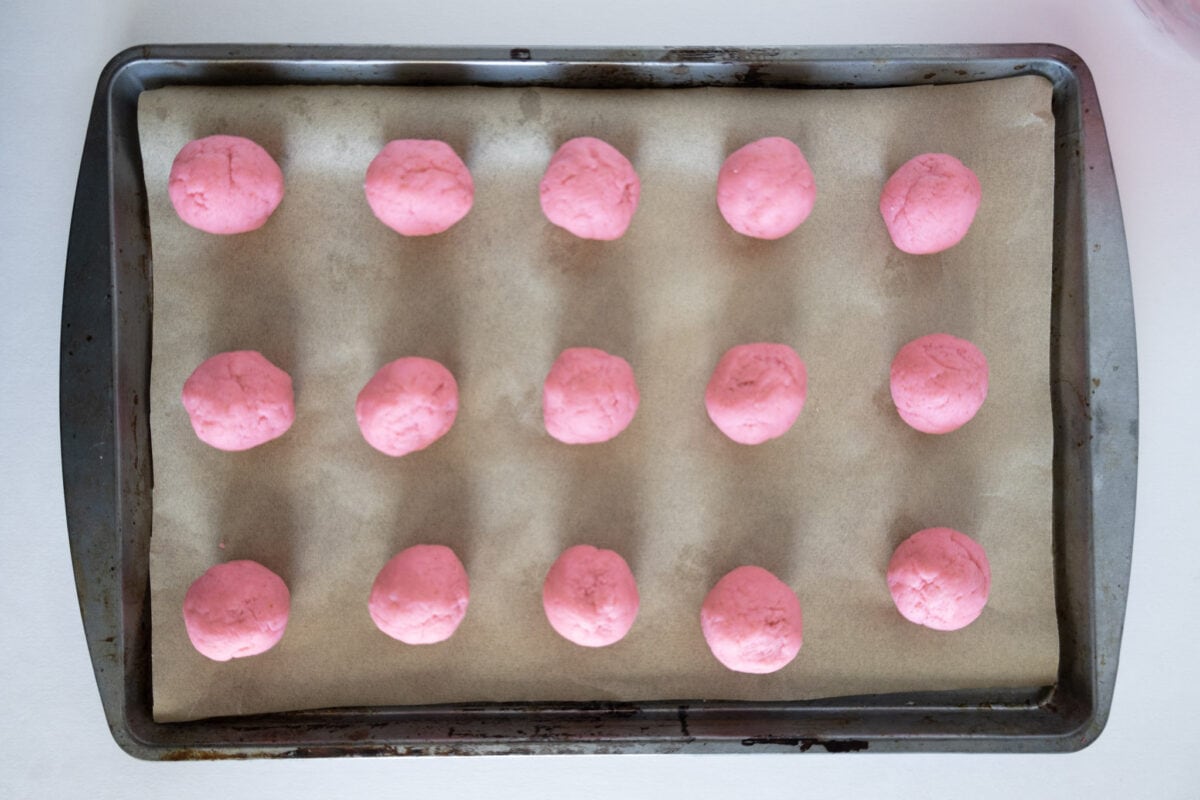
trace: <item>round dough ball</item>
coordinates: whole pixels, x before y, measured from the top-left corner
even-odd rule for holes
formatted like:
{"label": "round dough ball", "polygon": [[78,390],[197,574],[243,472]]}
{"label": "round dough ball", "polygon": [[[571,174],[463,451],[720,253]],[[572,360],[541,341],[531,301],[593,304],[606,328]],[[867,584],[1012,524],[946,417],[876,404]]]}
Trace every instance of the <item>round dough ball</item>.
{"label": "round dough ball", "polygon": [[769,571],[756,566],[740,566],[724,576],[707,595],[701,608],[701,623],[703,634],[714,656],[726,667],[737,672],[760,674],[775,672],[790,663],[798,653],[802,644],[802,613],[798,598],[792,590]]}
{"label": "round dough ball", "polygon": [[441,545],[416,545],[403,551],[387,562],[374,581],[368,603],[369,613],[376,626],[385,634],[407,644],[430,644],[447,640],[454,634],[465,615],[469,599],[469,581],[462,563],[451,549]]}
{"label": "round dough ball", "polygon": [[944,434],[958,429],[973,418],[987,397],[989,372],[987,360],[981,351],[971,342],[940,333],[921,337],[903,346],[892,361],[890,376],[891,394],[899,415],[908,425],[921,432],[933,434]]}
{"label": "round dough ball", "polygon": [[540,184],[541,205],[547,220],[581,238],[597,240],[613,240],[623,236],[630,224],[638,204],[641,186],[639,177],[628,159],[608,143],[592,137],[578,137],[565,142],[553,156]]}
{"label": "round dough ball", "polygon": [[978,618],[987,602],[990,586],[990,566],[984,549],[975,541],[958,531],[948,528],[929,528],[912,535],[896,548],[887,569],[887,584],[897,609],[909,621],[937,630],[949,631],[963,628]]}
{"label": "round dough ball", "polygon": [[717,186],[717,202],[721,214],[734,230],[748,236],[769,240],[778,239],[795,230],[811,213],[816,195],[814,175],[800,148],[791,141],[781,137],[767,137],[748,144],[731,154],[720,169]]}
{"label": "round dough ball", "polygon": [[807,374],[805,364],[794,350],[783,344],[755,343],[733,347],[720,359],[707,386],[705,400],[709,417],[724,434],[734,441],[742,444],[753,445],[781,436],[789,430],[799,416],[807,397]]}
{"label": "round dough ball", "polygon": [[227,451],[240,451],[252,448],[283,435],[291,426],[295,417],[293,386],[290,376],[256,351],[232,351],[216,355],[203,362],[187,379],[182,390],[182,401],[197,437],[215,448]]}
{"label": "round dough ball", "polygon": [[900,250],[912,254],[930,254],[943,251],[957,244],[968,232],[981,201],[981,185],[975,173],[954,157],[946,154],[925,154],[913,158],[898,169],[887,181],[881,193],[880,210],[893,242]]}
{"label": "round dough ball", "polygon": [[631,628],[638,612],[640,599],[634,577],[625,560],[615,552],[580,544],[564,551],[548,572],[543,587],[543,604],[547,619],[556,632],[573,643],[589,647],[600,647],[612,644],[623,638]]}
{"label": "round dough ball", "polygon": [[608,441],[624,431],[634,418],[640,401],[640,397],[631,366],[624,359],[594,348],[570,348],[562,352],[554,363],[544,383],[543,396],[543,414],[546,430],[555,439],[568,444],[587,444]]}
{"label": "round dough ball", "polygon": [[464,163],[450,146],[443,141],[406,139],[390,141],[369,165],[364,185],[367,201],[376,217],[390,228],[406,236],[423,236],[443,232],[465,217],[473,205],[474,187],[472,176]]}
{"label": "round dough ball", "polygon": [[216,662],[256,655],[271,649],[284,635],[290,612],[290,593],[284,581],[277,575],[259,563],[248,560],[239,560],[213,566],[192,584],[185,595],[183,607],[184,622],[189,639],[198,652]]}
{"label": "round dough ball", "polygon": [[358,424],[364,438],[372,447],[390,456],[402,456],[428,447],[448,432],[454,423],[458,408],[458,387],[453,375],[440,363],[427,358],[407,357],[386,364],[375,374],[358,395],[355,408]]}
{"label": "round dough ball", "polygon": [[257,143],[239,136],[215,135],[188,142],[176,156],[169,174],[168,195],[179,217],[188,225],[212,234],[236,234],[259,229],[277,208],[284,195],[283,174],[274,159]]}

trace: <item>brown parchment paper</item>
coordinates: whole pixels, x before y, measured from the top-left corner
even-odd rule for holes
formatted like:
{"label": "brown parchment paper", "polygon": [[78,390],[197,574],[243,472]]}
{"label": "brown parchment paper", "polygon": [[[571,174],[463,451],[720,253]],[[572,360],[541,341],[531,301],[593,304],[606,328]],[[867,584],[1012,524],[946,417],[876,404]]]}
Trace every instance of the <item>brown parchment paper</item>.
{"label": "brown parchment paper", "polygon": [[[152,391],[154,510],[151,558],[154,710],[159,721],[328,706],[495,700],[796,699],[872,692],[1037,685],[1053,682],[1058,658],[1051,552],[1051,414],[1048,385],[1053,169],[1051,86],[1039,77],[958,86],[838,91],[733,90],[581,91],[523,88],[172,88],[143,93],[138,113],[153,240],[154,305]],[[166,191],[170,161],[187,140],[216,133],[248,135],[274,155],[286,175],[286,197],[264,229],[230,238],[187,228],[173,213]],[[246,453],[221,453],[197,441],[178,398],[184,380],[202,359],[230,349],[258,349],[294,377],[297,419],[286,436]],[[703,596],[722,574],[747,562],[769,568],[796,590],[804,610],[804,645],[797,660],[774,675],[727,672],[707,651],[697,618]],[[292,617],[281,644],[260,657],[215,664],[190,648],[180,614],[185,590],[211,564],[240,558],[256,559],[282,575],[292,591]],[[954,634],[908,624],[895,612],[883,577],[891,552],[903,538],[926,526],[954,526],[984,544],[994,572],[990,603],[977,623]],[[476,179],[476,205],[466,220],[439,236],[405,239],[374,220],[361,190],[366,167],[386,140],[440,137],[461,153]],[[707,419],[702,397],[711,369],[727,347],[753,341],[787,342],[807,361],[810,398],[796,426],[782,438],[753,448],[730,443]],[[641,203],[627,236],[616,242],[584,242],[544,221],[537,183],[556,145],[577,134],[600,136],[629,156],[644,182]],[[467,617],[452,640],[435,646],[404,646],[374,629],[365,604],[374,575],[393,553],[420,542],[447,543],[464,559],[473,590]],[[798,231],[774,243],[740,237],[721,220],[715,204],[715,175],[728,152],[767,134],[792,138],[810,159],[819,190],[814,212]],[[905,341],[939,330],[973,340],[990,359],[991,393],[976,420],[949,436],[924,436],[902,424],[889,401],[889,361]],[[911,257],[892,248],[877,209],[879,189],[891,172],[916,153],[954,153],[980,175],[984,202],[964,242],[939,256]],[[541,611],[540,582],[560,551],[579,542],[617,549],[630,562],[641,589],[641,614],[626,640],[604,649],[579,648],[553,634]],[[460,414],[450,434],[425,451],[395,460],[370,449],[355,427],[355,395],[380,365],[410,354],[445,363],[460,383]],[[631,427],[610,443],[571,448],[545,435],[540,416],[541,383],[558,352],[569,346],[597,346],[631,361],[641,388],[641,407]]]}

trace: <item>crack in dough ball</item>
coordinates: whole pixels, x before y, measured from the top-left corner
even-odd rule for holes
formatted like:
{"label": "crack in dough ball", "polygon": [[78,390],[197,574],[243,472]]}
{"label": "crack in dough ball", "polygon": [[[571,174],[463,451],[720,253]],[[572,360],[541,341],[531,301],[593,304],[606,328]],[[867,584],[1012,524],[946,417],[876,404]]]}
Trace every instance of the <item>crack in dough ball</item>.
{"label": "crack in dough ball", "polygon": [[369,613],[376,626],[385,634],[407,644],[430,644],[445,641],[455,633],[465,615],[469,600],[469,580],[462,563],[450,548],[440,545],[417,545],[406,549],[387,562],[374,581],[368,603]]}
{"label": "crack in dough ball", "polygon": [[633,420],[639,405],[640,397],[631,366],[624,359],[594,348],[570,348],[562,352],[554,363],[545,381],[543,391],[543,416],[546,430],[553,438],[568,444],[587,444],[608,441],[624,431]]}
{"label": "crack in dough ball", "polygon": [[269,569],[254,561],[240,560],[217,565],[209,569],[189,587],[184,599],[183,614],[187,634],[194,648],[209,659],[221,661],[258,655],[274,647],[284,635],[290,612],[290,594],[284,581]]}
{"label": "crack in dough ball", "polygon": [[474,183],[467,166],[449,145],[442,141],[406,139],[390,141],[368,166],[364,186],[367,201],[376,217],[387,226],[405,236],[424,236],[443,232],[464,218],[472,207],[474,198]]}
{"label": "crack in dough ball", "polygon": [[289,430],[295,417],[293,386],[290,376],[256,351],[232,351],[213,356],[197,367],[184,384],[181,399],[197,437],[211,446],[226,451],[243,451],[277,438]]}
{"label": "crack in dough ball", "polygon": [[375,374],[358,395],[355,408],[357,421],[364,438],[372,447],[390,456],[398,457],[424,449],[438,440],[450,430],[457,415],[459,395],[456,381],[448,369],[436,361],[419,357],[405,357],[386,364]]}
{"label": "crack in dough ball", "polygon": [[640,179],[628,159],[608,143],[592,137],[579,137],[566,142],[554,154],[540,183],[540,196],[543,212],[549,221],[581,238],[597,240],[615,240],[626,232],[637,208],[641,189]]}
{"label": "crack in dough ball", "polygon": [[256,230],[263,225],[279,205],[284,195],[283,174],[274,159],[257,143],[239,136],[215,135],[188,142],[176,155],[169,174],[168,195],[178,215],[186,224],[208,233],[229,235]]}
{"label": "crack in dough ball", "polygon": [[986,399],[988,390],[989,368],[984,354],[971,342],[941,333],[921,337],[904,345],[896,355],[891,365],[890,382],[891,395],[900,417],[912,428],[928,434],[944,434],[958,429],[974,418]]}
{"label": "crack in dough ball", "polygon": [[800,148],[791,141],[780,137],[767,137],[748,144],[731,154],[720,168],[717,186],[717,203],[722,216],[735,231],[748,236],[769,240],[781,238],[796,229],[810,214],[815,202],[816,192],[814,175]]}
{"label": "crack in dough ball", "polygon": [[798,598],[790,588],[769,571],[757,566],[740,566],[724,576],[706,596],[701,609],[701,624],[704,637],[714,656],[730,670],[746,673],[763,674],[778,671],[794,659],[802,646],[802,613]]}
{"label": "crack in dough ball", "polygon": [[734,347],[725,353],[718,363],[707,386],[705,400],[708,415],[714,424],[729,438],[741,444],[754,445],[782,436],[789,430],[799,416],[807,397],[807,374],[805,365],[796,352],[786,345],[769,343],[753,343]]}
{"label": "crack in dough ball", "polygon": [[911,254],[931,254],[949,249],[965,237],[974,219],[981,201],[981,186],[976,174],[955,157],[945,154],[923,154],[912,159],[900,167],[886,182],[880,197],[880,211],[896,248]]}
{"label": "crack in dough ball", "polygon": [[543,605],[548,621],[555,631],[569,641],[586,647],[600,647],[612,644],[622,639],[633,626],[639,607],[639,595],[633,574],[624,559],[614,551],[598,549],[589,545],[579,545],[565,550],[549,570],[543,585]]}
{"label": "crack in dough ball", "polygon": [[909,621],[935,630],[948,631],[961,629],[978,618],[987,602],[991,579],[990,565],[983,547],[961,532],[948,528],[930,528],[918,532],[901,543],[894,552],[887,569],[887,584],[897,609]]}

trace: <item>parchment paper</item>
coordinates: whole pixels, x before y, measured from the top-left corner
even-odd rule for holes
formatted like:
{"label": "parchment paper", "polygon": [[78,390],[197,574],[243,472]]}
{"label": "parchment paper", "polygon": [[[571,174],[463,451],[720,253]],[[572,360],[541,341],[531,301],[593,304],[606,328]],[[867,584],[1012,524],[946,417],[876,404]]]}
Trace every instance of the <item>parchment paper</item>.
{"label": "parchment paper", "polygon": [[[151,558],[154,709],[159,721],[326,706],[495,700],[796,699],[861,693],[1049,684],[1055,678],[1058,650],[1052,579],[1049,367],[1053,138],[1049,84],[1039,77],[958,86],[839,91],[732,90],[602,91],[469,88],[170,88],[141,95],[140,130],[153,240],[152,426],[155,488]],[[230,238],[199,233],[177,219],[165,194],[171,160],[187,140],[219,132],[249,136],[275,155],[286,177],[286,197],[264,229]],[[184,380],[203,359],[230,349],[258,349],[294,377],[296,424],[283,438],[243,454],[220,453],[195,439],[178,397]],[[769,568],[797,591],[804,610],[804,648],[791,666],[766,677],[728,672],[708,653],[697,618],[703,596],[722,574],[748,562]],[[985,545],[994,572],[990,603],[977,623],[956,633],[938,633],[904,622],[893,607],[883,576],[892,551],[903,538],[929,525],[956,527]],[[191,649],[181,619],[187,585],[214,563],[252,558],[280,573],[292,590],[292,617],[281,644],[260,657],[215,664]],[[361,189],[367,164],[391,138],[444,138],[465,158],[477,185],[476,205],[465,221],[441,236],[405,239],[374,220]],[[751,448],[729,442],[706,418],[702,395],[711,370],[727,347],[753,341],[787,342],[807,361],[810,396],[797,425],[782,439]],[[628,235],[614,243],[581,241],[544,221],[537,184],[554,147],[575,135],[599,135],[628,155],[644,180],[640,207]],[[819,190],[815,210],[800,230],[774,243],[740,237],[721,220],[715,205],[716,173],[728,152],[767,134],[792,138],[810,159]],[[973,340],[990,359],[991,393],[976,420],[949,436],[922,436],[899,421],[888,395],[889,361],[905,341],[939,330]],[[877,209],[880,186],[904,160],[929,151],[954,153],[978,173],[985,195],[973,229],[960,245],[938,256],[910,257],[892,248]],[[450,642],[408,647],[375,630],[365,605],[376,572],[398,550],[421,541],[451,545],[469,569],[472,593],[467,618]],[[643,598],[639,618],[626,640],[602,650],[573,646],[553,633],[541,612],[540,583],[558,553],[577,542],[615,548],[631,563]],[[355,427],[354,398],[379,365],[410,354],[446,363],[461,385],[461,410],[452,432],[426,451],[395,460],[370,449]],[[595,346],[623,356],[634,366],[643,402],[631,427],[609,444],[570,447],[546,436],[539,416],[542,380],[558,352],[569,346]]]}

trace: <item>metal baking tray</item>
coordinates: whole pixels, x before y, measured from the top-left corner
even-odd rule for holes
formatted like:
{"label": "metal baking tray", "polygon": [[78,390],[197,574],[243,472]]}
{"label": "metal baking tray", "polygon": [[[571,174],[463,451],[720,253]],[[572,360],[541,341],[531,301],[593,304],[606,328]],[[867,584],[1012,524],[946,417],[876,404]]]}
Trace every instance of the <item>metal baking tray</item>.
{"label": "metal baking tray", "polygon": [[[627,752],[1073,751],[1084,747],[1101,733],[1111,704],[1124,616],[1133,532],[1138,424],[1135,339],[1129,268],[1118,195],[1095,85],[1081,58],[1060,46],[1025,45],[623,49],[484,48],[456,49],[326,46],[143,46],[119,53],[99,78],[81,163],[66,262],[60,361],[61,440],[69,539],[85,632],[107,721],[117,744],[136,757],[157,760],[266,757]],[[799,702],[744,702],[686,699],[631,703],[526,702],[326,709],[164,724],[152,720],[148,561],[153,477],[148,401],[153,271],[137,123],[139,92],[170,85],[357,84],[667,88],[703,86],[846,89],[969,82],[1038,74],[1052,81],[1056,131],[1051,368],[1054,438],[1053,550],[1061,656],[1053,686],[841,697]]]}

